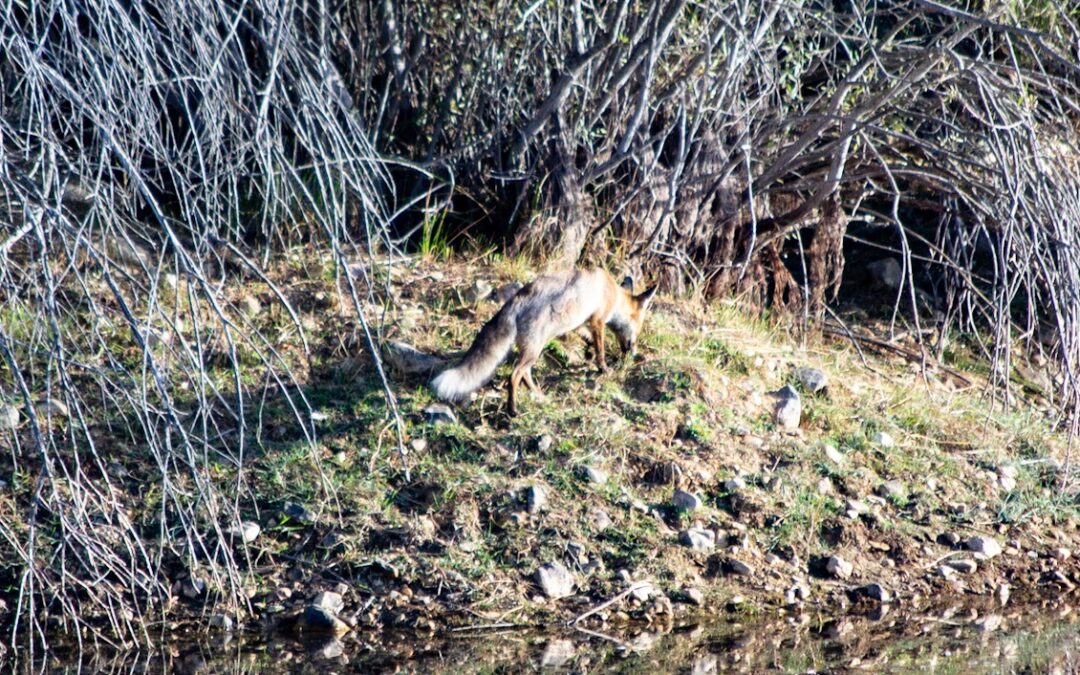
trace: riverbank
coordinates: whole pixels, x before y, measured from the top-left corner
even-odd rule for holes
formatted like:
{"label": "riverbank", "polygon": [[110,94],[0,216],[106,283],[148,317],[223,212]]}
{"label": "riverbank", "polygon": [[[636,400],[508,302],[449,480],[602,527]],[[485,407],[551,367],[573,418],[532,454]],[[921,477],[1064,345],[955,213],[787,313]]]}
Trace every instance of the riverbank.
{"label": "riverbank", "polygon": [[[908,359],[919,347],[901,338],[882,350],[874,342],[888,340],[887,326],[869,320],[850,329],[873,340],[827,336],[798,341],[781,326],[750,317],[730,303],[707,307],[690,300],[657,297],[633,361],[610,355],[611,372],[596,374],[583,340],[573,334],[551,346],[534,371],[545,398],[525,394],[515,419],[505,411],[505,367],[471,404],[451,411],[452,419],[434,410],[425,376],[387,372],[404,425],[404,454],[383,403],[383,384],[363,350],[363,337],[329,274],[312,274],[312,260],[286,258],[270,273],[297,316],[275,307],[276,294],[256,279],[235,286],[233,301],[295,372],[298,386],[312,409],[312,438],[296,423],[286,400],[259,400],[259,373],[242,380],[257,416],[242,461],[207,458],[205,473],[239,508],[239,518],[207,528],[204,558],[161,555],[169,597],[124,611],[163,630],[202,630],[223,634],[255,628],[289,634],[340,633],[365,641],[382,630],[441,636],[465,627],[567,624],[602,632],[630,624],[677,625],[689,617],[707,615],[755,616],[919,607],[930,601],[979,599],[999,621],[1018,596],[1049,601],[1071,594],[1080,581],[1080,523],[1072,490],[1062,490],[1067,443],[1034,407],[1016,400],[1007,412],[986,395],[981,367],[955,335],[947,370]],[[520,262],[428,259],[396,263],[384,296],[364,307],[369,321],[383,320],[386,337],[432,354],[464,349],[498,306],[493,297],[502,286],[534,275]],[[177,542],[160,540],[160,468],[132,446],[107,448],[110,481],[148,551],[167,550]],[[13,480],[0,500],[8,514],[25,513],[28,485]],[[227,549],[238,570],[230,587],[214,569]],[[10,626],[19,589],[9,584],[4,592]],[[228,382],[230,374],[210,358],[207,375]],[[296,324],[305,330],[309,350],[301,350]],[[88,618],[106,631],[110,617]]]}

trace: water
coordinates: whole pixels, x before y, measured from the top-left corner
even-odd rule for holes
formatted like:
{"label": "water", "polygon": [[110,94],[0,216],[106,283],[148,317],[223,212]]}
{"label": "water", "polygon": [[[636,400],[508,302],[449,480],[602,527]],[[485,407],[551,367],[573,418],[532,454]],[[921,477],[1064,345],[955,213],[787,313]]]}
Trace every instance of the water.
{"label": "water", "polygon": [[32,664],[12,661],[0,662],[0,671],[67,673],[319,673],[374,672],[491,673],[535,671],[654,673],[768,672],[979,673],[1080,673],[1080,625],[1066,602],[1059,605],[1011,609],[1007,612],[947,607],[924,613],[876,611],[833,618],[789,616],[774,620],[721,618],[703,623],[622,630],[475,630],[431,637],[408,635],[375,636],[358,633],[339,640],[300,642],[278,636],[239,635],[226,637],[205,635],[166,641],[156,650],[123,652],[102,648],[82,651],[58,650]]}

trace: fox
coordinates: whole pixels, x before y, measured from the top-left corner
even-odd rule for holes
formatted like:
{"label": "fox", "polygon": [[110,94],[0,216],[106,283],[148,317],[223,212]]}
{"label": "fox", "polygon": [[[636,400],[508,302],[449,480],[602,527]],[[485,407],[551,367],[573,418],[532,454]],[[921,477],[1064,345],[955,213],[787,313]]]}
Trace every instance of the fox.
{"label": "fox", "polygon": [[541,276],[524,286],[508,299],[497,313],[482,327],[473,343],[459,363],[437,375],[430,384],[438,399],[460,404],[490,381],[499,365],[506,360],[512,347],[517,346],[518,356],[508,384],[508,411],[511,416],[517,415],[517,394],[522,381],[535,395],[542,396],[542,392],[533,379],[531,371],[548,342],[571,331],[587,328],[593,343],[597,368],[602,373],[608,370],[605,355],[605,326],[611,327],[619,340],[625,358],[632,356],[648,309],[657,289],[655,285],[638,295],[633,294],[633,281],[627,276],[620,285],[604,268],[574,269]]}

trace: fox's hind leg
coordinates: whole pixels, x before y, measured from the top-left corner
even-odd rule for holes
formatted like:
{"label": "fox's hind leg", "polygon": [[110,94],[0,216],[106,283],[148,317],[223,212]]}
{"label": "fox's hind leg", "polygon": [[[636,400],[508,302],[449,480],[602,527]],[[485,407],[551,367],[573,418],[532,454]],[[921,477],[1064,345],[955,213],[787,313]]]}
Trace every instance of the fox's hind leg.
{"label": "fox's hind leg", "polygon": [[524,346],[521,351],[516,364],[512,372],[509,384],[508,407],[510,415],[516,415],[517,409],[516,402],[518,389],[523,378],[528,387],[535,390],[535,384],[532,380],[531,373],[531,368],[539,358],[540,350],[531,346]]}

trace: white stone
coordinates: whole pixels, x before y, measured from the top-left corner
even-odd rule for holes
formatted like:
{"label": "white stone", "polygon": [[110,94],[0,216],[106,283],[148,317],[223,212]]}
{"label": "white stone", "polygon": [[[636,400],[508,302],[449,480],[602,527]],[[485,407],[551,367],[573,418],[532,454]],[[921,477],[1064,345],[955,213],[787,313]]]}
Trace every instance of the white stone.
{"label": "white stone", "polygon": [[344,608],[344,598],[339,594],[332,591],[320,591],[313,599],[311,604],[324,609],[334,614],[340,613]]}
{"label": "white stone", "polygon": [[692,527],[680,533],[680,542],[684,545],[689,547],[693,550],[702,551],[709,551],[714,549],[716,545],[716,537],[714,531],[699,527]]}
{"label": "white stone", "polygon": [[834,464],[839,465],[843,465],[845,461],[844,455],[834,446],[830,444],[826,444],[823,449],[824,454],[827,459]]}
{"label": "white stone", "polygon": [[576,584],[573,574],[560,562],[552,562],[539,567],[536,573],[536,579],[542,591],[548,598],[557,599],[572,595]]}
{"label": "white stone", "polygon": [[854,570],[853,564],[837,556],[831,556],[826,563],[826,570],[832,575],[843,580],[850,578]]}
{"label": "white stone", "polygon": [[540,485],[531,485],[526,488],[525,493],[525,500],[529,513],[534,514],[539,513],[540,511],[547,502],[547,496],[545,491]]}
{"label": "white stone", "polygon": [[261,533],[261,528],[257,523],[250,521],[245,521],[229,528],[226,533],[235,540],[238,540],[245,544],[249,544],[256,540]]}
{"label": "white stone", "polygon": [[871,436],[871,442],[883,448],[888,449],[896,447],[896,441],[888,432],[882,431],[878,431]]}
{"label": "white stone", "polygon": [[977,535],[968,539],[966,545],[968,549],[989,559],[1001,554],[1003,549],[1000,544],[993,538],[981,535]]}
{"label": "white stone", "polygon": [[684,490],[678,489],[674,491],[671,502],[676,509],[682,512],[692,512],[702,507],[702,501],[697,495]]}

